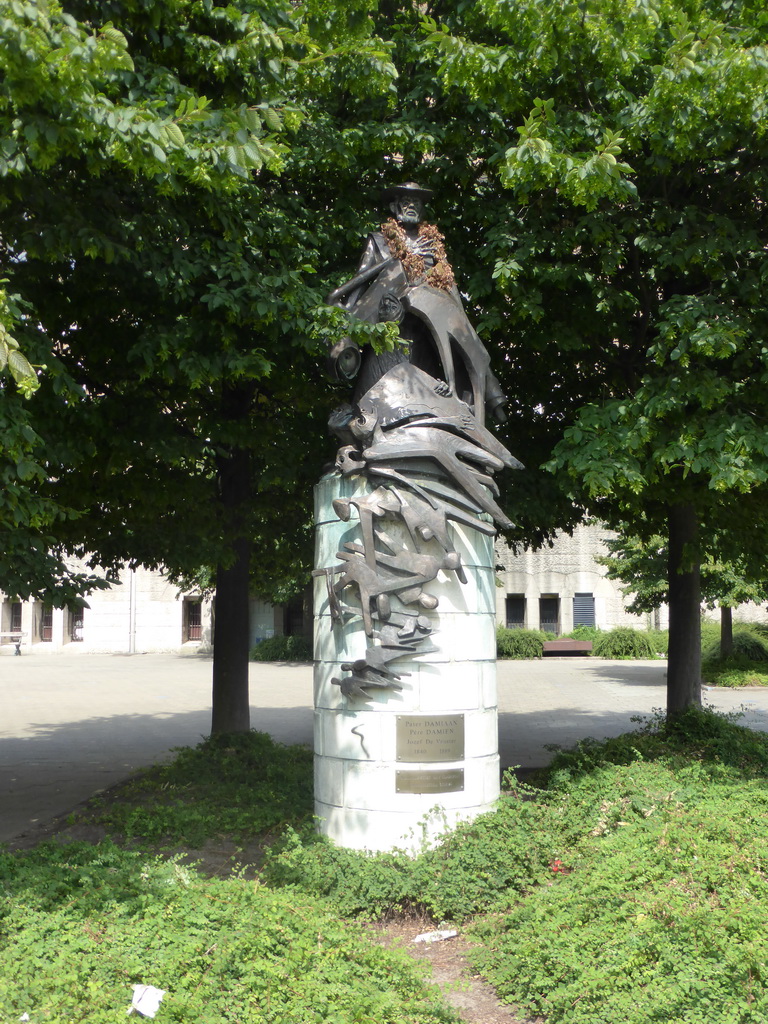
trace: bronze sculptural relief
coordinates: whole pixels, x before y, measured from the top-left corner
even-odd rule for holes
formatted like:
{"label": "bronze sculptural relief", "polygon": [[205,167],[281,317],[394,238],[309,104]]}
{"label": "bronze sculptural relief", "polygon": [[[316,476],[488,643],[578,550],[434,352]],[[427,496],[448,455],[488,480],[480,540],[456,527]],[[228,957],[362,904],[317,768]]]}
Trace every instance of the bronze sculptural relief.
{"label": "bronze sculptural relief", "polygon": [[[427,587],[441,573],[454,573],[462,583],[467,579],[448,527],[450,521],[493,536],[496,526],[512,525],[495,500],[499,492],[492,475],[504,468],[523,468],[485,425],[486,413],[503,423],[506,400],[491,369],[488,353],[466,317],[439,230],[423,221],[424,203],[433,193],[411,182],[384,190],[393,217],[369,238],[356,274],[327,297],[329,302],[368,322],[395,321],[402,341],[393,353],[362,352],[345,338],[329,354],[334,377],[355,382],[351,402],[332,414],[329,426],[342,442],[335,465],[343,475],[364,475],[371,489],[365,495],[333,502],[339,519],[349,521],[353,505],[360,520],[361,542],[344,543],[337,566],[314,573],[325,576],[333,625],[359,614],[367,643],[365,658],[341,665],[347,676],[333,680],[347,697],[368,699],[368,688],[400,690],[400,676],[389,665],[398,659],[432,651],[434,627],[428,613],[439,604]],[[404,527],[405,542],[387,532],[389,522]],[[360,610],[345,600],[348,588],[359,598]]]}

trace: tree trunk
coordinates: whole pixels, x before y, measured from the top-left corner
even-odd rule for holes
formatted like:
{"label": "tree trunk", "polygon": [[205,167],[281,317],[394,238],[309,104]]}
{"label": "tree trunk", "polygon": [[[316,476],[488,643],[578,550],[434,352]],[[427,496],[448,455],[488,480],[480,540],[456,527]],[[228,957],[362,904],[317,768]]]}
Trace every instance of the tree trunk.
{"label": "tree trunk", "polygon": [[696,512],[692,505],[671,506],[669,513],[669,642],[667,696],[667,712],[669,717],[673,717],[692,705],[701,705],[701,615],[700,568],[698,560],[692,562],[690,551],[695,550],[698,528]]}
{"label": "tree trunk", "polygon": [[720,610],[720,654],[721,658],[727,658],[732,656],[733,652],[733,629],[732,606],[721,605]]}
{"label": "tree trunk", "polygon": [[215,617],[213,645],[212,734],[247,732],[250,728],[249,681],[249,618],[251,541],[247,534],[247,504],[250,493],[251,458],[247,451],[236,449],[230,455],[219,457],[219,497],[224,509],[224,528],[229,531],[234,560],[230,565],[217,567]]}

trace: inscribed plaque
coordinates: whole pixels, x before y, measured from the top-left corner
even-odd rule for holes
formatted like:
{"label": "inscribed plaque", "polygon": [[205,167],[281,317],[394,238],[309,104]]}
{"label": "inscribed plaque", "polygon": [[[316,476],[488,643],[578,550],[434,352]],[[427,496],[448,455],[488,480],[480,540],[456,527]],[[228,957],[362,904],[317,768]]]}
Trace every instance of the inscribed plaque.
{"label": "inscribed plaque", "polygon": [[396,723],[396,760],[403,762],[450,762],[462,760],[464,756],[464,714],[459,714],[434,716],[418,715],[398,715]]}
{"label": "inscribed plaque", "polygon": [[464,790],[464,769],[438,769],[436,770],[396,770],[396,792],[411,794],[434,794],[454,792],[460,792]]}

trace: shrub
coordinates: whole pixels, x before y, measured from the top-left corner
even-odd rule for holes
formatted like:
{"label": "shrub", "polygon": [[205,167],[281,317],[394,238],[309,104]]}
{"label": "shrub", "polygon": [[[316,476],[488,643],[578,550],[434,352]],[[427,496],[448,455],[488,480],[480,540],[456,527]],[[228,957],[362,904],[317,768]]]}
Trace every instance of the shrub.
{"label": "shrub", "polygon": [[514,659],[522,659],[541,658],[543,651],[543,642],[549,635],[539,631],[498,627],[497,632],[497,654],[499,658]]}
{"label": "shrub", "polygon": [[[754,662],[768,662],[768,637],[753,627],[745,624],[739,624],[734,627],[733,636],[733,658],[746,660]],[[708,640],[701,650],[704,661],[718,661],[721,657],[719,627],[717,636]]]}
{"label": "shrub", "polygon": [[594,642],[603,635],[603,631],[599,627],[582,625],[576,627],[567,634],[564,635],[564,638],[570,638],[581,641],[586,641]]}
{"label": "shrub", "polygon": [[601,636],[593,646],[593,656],[611,659],[652,659],[656,657],[656,651],[647,633],[627,627],[618,627]]}
{"label": "shrub", "polygon": [[668,654],[669,640],[669,630],[648,630],[647,634],[652,645],[655,651],[658,655],[665,656]]}
{"label": "shrub", "polygon": [[263,640],[252,649],[250,653],[251,660],[263,662],[274,661],[312,661],[313,655],[310,642],[304,636],[275,636]]}
{"label": "shrub", "polygon": [[720,625],[717,621],[707,618],[702,618],[701,623],[701,642],[702,652],[715,643],[719,643],[720,633]]}

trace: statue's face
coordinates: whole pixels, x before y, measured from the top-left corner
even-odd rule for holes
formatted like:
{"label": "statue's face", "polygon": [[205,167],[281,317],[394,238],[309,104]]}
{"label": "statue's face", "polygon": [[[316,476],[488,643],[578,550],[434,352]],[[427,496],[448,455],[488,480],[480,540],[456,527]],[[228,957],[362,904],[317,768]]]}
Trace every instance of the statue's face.
{"label": "statue's face", "polygon": [[391,293],[386,293],[381,299],[378,308],[378,319],[380,322],[385,321],[395,321],[399,322],[403,319],[404,311],[401,303],[395,295]]}
{"label": "statue's face", "polygon": [[421,199],[407,194],[400,194],[392,203],[390,207],[398,223],[409,225],[417,225],[423,220],[424,205]]}

